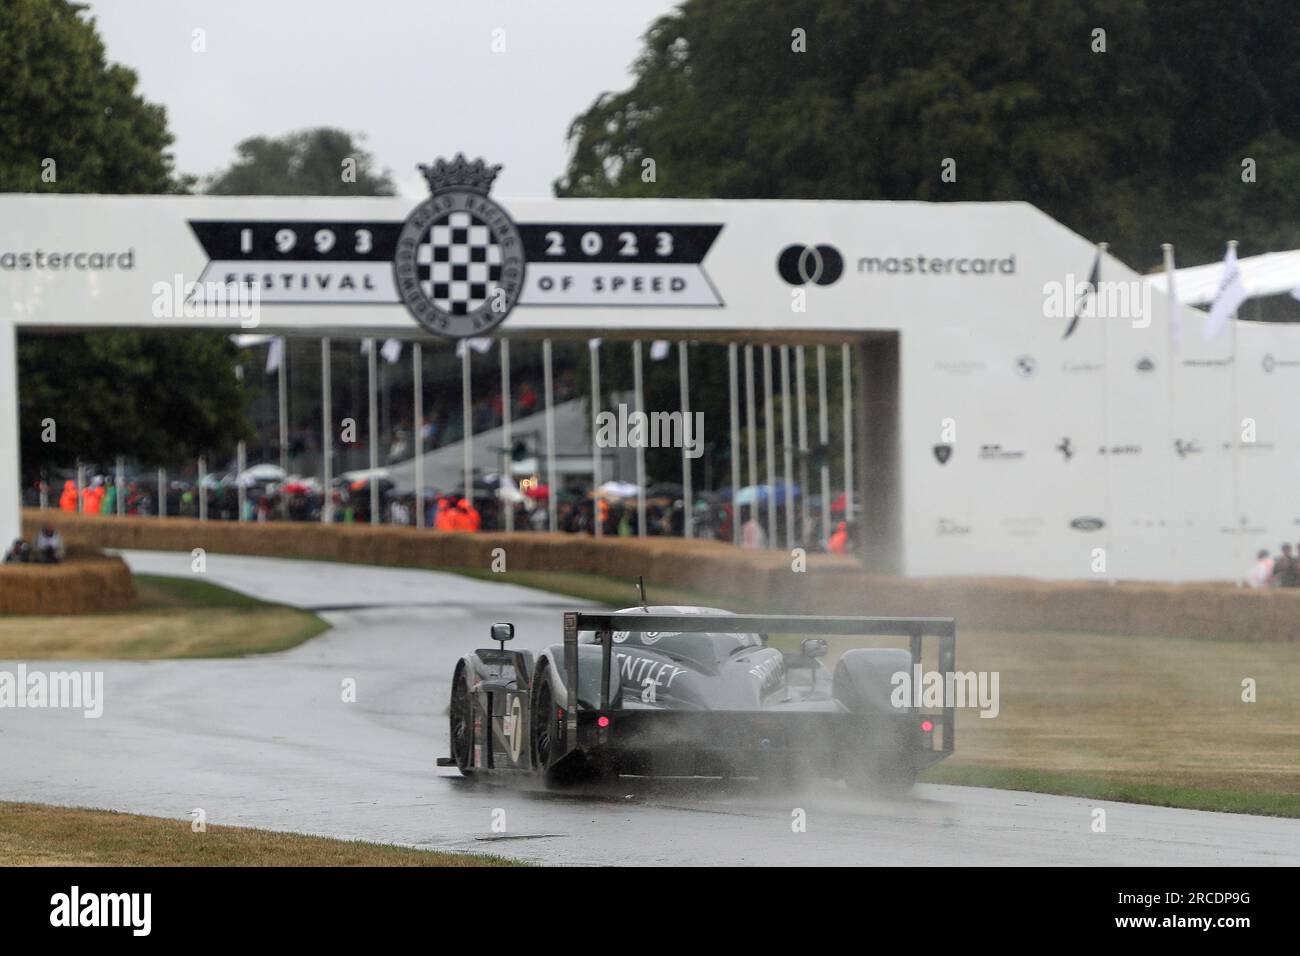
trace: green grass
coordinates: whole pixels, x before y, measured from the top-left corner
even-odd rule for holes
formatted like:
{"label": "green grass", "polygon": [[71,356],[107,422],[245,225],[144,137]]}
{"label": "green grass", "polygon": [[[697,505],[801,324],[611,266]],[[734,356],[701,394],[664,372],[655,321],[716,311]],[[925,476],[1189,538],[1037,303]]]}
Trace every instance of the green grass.
{"label": "green grass", "polygon": [[0,659],[65,660],[224,658],[288,650],[322,633],[330,626],[315,614],[292,607],[264,602],[195,577],[168,577],[140,574],[134,577],[138,598],[136,606],[127,610],[83,615],[31,615],[0,617]]}
{"label": "green grass", "polygon": [[210,825],[205,832],[194,833],[189,820],[174,820],[108,811],[58,807],[27,803],[0,803],[0,866],[242,866],[493,867],[525,865],[496,856],[426,850],[360,841],[349,841],[248,828]]}
{"label": "green grass", "polygon": [[166,608],[235,608],[248,609],[268,606],[268,602],[211,583],[196,576],[187,578],[142,574],[134,574],[139,599],[135,610],[154,610]]}
{"label": "green grass", "polygon": [[[577,572],[545,571],[519,571],[496,573],[482,569],[430,566],[426,570],[461,575],[479,580],[523,586],[618,608],[635,607],[639,601],[636,582],[624,578]],[[733,601],[689,589],[646,584],[647,603],[651,605],[702,605],[737,611]]]}
{"label": "green grass", "polygon": [[929,783],[984,787],[1079,797],[1089,799],[1201,810],[1300,818],[1300,793],[1267,793],[1112,779],[1075,772],[1046,772],[1034,770],[990,767],[961,763],[942,763],[925,772],[920,779]]}

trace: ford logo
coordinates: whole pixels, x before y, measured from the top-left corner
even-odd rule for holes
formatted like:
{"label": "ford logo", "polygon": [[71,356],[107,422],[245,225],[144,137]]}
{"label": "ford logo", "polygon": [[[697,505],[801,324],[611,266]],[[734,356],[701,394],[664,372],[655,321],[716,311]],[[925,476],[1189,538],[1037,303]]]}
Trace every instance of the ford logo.
{"label": "ford logo", "polygon": [[1097,531],[1104,527],[1105,523],[1102,519],[1094,517],[1079,517],[1070,522],[1071,527],[1080,531]]}

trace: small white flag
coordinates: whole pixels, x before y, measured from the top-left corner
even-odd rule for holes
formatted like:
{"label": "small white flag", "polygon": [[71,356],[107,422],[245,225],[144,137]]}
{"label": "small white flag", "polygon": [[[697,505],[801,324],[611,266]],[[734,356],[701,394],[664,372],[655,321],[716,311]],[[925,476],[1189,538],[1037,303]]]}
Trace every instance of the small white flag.
{"label": "small white flag", "polygon": [[463,357],[467,346],[473,351],[480,354],[485,354],[492,349],[493,339],[489,337],[472,337],[459,339],[455,349],[455,353],[457,357]]}
{"label": "small white flag", "polygon": [[1294,289],[1290,293],[1291,297],[1300,300],[1300,285]]}
{"label": "small white flag", "polygon": [[372,346],[373,340],[368,338],[361,339],[360,350],[361,354],[369,354],[370,350]]}
{"label": "small white flag", "polygon": [[1207,341],[1221,334],[1227,326],[1231,317],[1248,297],[1238,264],[1235,246],[1229,246],[1223,262],[1223,272],[1216,295],[1204,326],[1203,338]]}
{"label": "small white flag", "polygon": [[388,364],[396,364],[399,360],[401,356],[403,348],[403,343],[399,340],[390,338],[385,341],[381,347],[380,354]]}
{"label": "small white flag", "polygon": [[588,347],[593,352],[597,351],[601,346],[602,342],[602,338],[593,338],[588,340]]}
{"label": "small white flag", "polygon": [[667,358],[670,351],[670,342],[667,340],[656,340],[652,342],[649,354],[652,361],[659,361]]}
{"label": "small white flag", "polygon": [[284,343],[283,337],[276,337],[271,340],[268,350],[265,370],[268,375],[274,372],[280,367],[282,362]]}

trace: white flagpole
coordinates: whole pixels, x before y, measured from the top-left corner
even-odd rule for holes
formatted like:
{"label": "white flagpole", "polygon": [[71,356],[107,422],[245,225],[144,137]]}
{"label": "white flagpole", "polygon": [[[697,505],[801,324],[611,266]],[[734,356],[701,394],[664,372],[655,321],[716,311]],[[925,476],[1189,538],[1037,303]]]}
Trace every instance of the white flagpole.
{"label": "white flagpole", "polygon": [[327,337],[321,339],[322,439],[321,443],[322,455],[322,521],[328,525],[333,522],[333,500],[332,496],[333,464],[332,460],[333,450],[331,340]]}
{"label": "white flagpole", "polygon": [[[501,337],[499,355],[501,374],[502,404],[502,432],[504,451],[504,471],[503,482],[507,479],[512,480],[513,445],[512,436],[512,393],[511,388],[509,338]],[[514,531],[514,501],[500,500],[500,506],[504,511],[504,529],[509,532]]]}
{"label": "white flagpole", "polygon": [[115,510],[118,517],[126,514],[124,464],[124,456],[118,455],[115,462],[114,482],[115,486]]}
{"label": "white flagpole", "polygon": [[[638,537],[645,537],[647,533],[646,524],[646,481],[644,440],[636,447],[636,474],[638,490]],[[636,410],[639,419],[644,417],[643,398],[643,377],[641,343],[640,339],[633,341],[634,395]]]}
{"label": "white flagpole", "polygon": [[1162,243],[1164,269],[1167,279],[1168,312],[1167,359],[1167,393],[1168,403],[1167,426],[1170,432],[1165,450],[1168,460],[1168,487],[1165,499],[1167,512],[1166,533],[1170,556],[1169,575],[1174,582],[1181,580],[1177,571],[1178,557],[1174,517],[1178,506],[1174,494],[1177,472],[1176,456],[1173,442],[1176,438],[1176,411],[1175,392],[1176,356],[1181,319],[1175,285],[1175,261],[1174,248],[1171,243]]}
{"label": "white flagpole", "polygon": [[[687,538],[693,538],[693,502],[691,462],[685,440],[683,440],[682,449],[683,496],[682,500],[684,509],[683,536]],[[687,342],[681,339],[678,344],[679,354],[679,377],[681,410],[683,418],[683,439],[688,428],[692,428],[689,394],[689,376]],[[692,432],[693,440],[702,441],[702,435],[696,435]]]}
{"label": "white flagpole", "polygon": [[84,495],[86,484],[86,467],[79,459],[76,466],[77,470],[76,484],[77,496],[77,513],[84,513]]}
{"label": "white flagpole", "polygon": [[732,520],[732,530],[733,544],[740,545],[740,531],[739,508],[736,502],[736,498],[741,486],[740,472],[739,430],[738,347],[737,343],[733,342],[728,344],[729,378],[731,484]]}
{"label": "white flagpole", "polygon": [[830,467],[825,452],[829,443],[829,418],[826,357],[826,349],[824,345],[817,345],[818,388],[819,402],[818,416],[819,420],[819,443],[823,451],[820,467],[820,487],[822,503],[821,512],[821,543],[824,548],[830,539],[830,512],[831,502]]}
{"label": "white flagpole", "polygon": [[422,347],[421,342],[413,342],[412,347],[413,393],[413,430],[415,497],[414,503],[415,517],[415,528],[421,529],[425,528],[424,486],[425,482],[423,457],[424,451],[424,434],[423,423],[424,413]]}
{"label": "white flagpole", "polygon": [[843,397],[843,416],[844,472],[844,482],[846,499],[845,508],[845,520],[851,522],[855,519],[854,496],[854,468],[853,445],[851,360],[851,347],[847,342],[841,345],[841,354]]}
{"label": "white flagpole", "polygon": [[238,510],[237,521],[242,522],[246,520],[245,515],[247,492],[242,476],[246,468],[246,443],[241,439],[237,444],[236,480],[237,488],[237,506]]}
{"label": "white flagpole", "polygon": [[[745,353],[747,432],[747,459],[749,484],[757,489],[759,483],[757,457],[757,436],[754,357],[752,344],[746,344]],[[757,521],[758,505],[756,498],[750,508],[752,517]]]}
{"label": "white flagpole", "polygon": [[377,352],[374,339],[367,339],[368,409],[369,455],[369,468],[371,473],[369,483],[370,518],[371,524],[380,524],[380,505],[379,484],[375,473],[379,466],[378,443]]}
{"label": "white flagpole", "polygon": [[281,338],[278,372],[278,404],[280,452],[279,461],[281,469],[288,475],[288,455],[289,447],[287,403],[287,363],[288,356],[287,339]]}
{"label": "white flagpole", "polygon": [[462,339],[459,344],[461,349],[462,367],[463,469],[464,498],[473,505],[473,452],[472,443],[473,433],[472,410],[471,351],[467,340]]}
{"label": "white flagpole", "polygon": [[[1231,398],[1232,420],[1229,436],[1232,443],[1232,503],[1234,528],[1234,575],[1238,587],[1242,587],[1245,583],[1241,570],[1242,563],[1240,543],[1245,527],[1240,511],[1239,488],[1239,459],[1241,439],[1241,425],[1238,408],[1238,385],[1240,364],[1238,360],[1238,313],[1235,308],[1229,318],[1232,361]],[[1227,242],[1235,261],[1239,241],[1234,239]]]}
{"label": "white flagpole", "polygon": [[[600,343],[589,339],[590,380],[591,396],[592,485],[593,494],[601,484],[601,451],[596,440],[598,427],[597,419],[601,410],[600,387]],[[592,504],[592,514],[594,537],[603,537],[603,524],[600,520],[598,501],[593,495]]]}
{"label": "white flagpole", "polygon": [[767,542],[769,547],[778,547],[777,532],[777,517],[775,494],[776,488],[774,398],[774,387],[772,361],[772,347],[764,344],[762,351],[764,378],[764,421],[765,443],[766,483],[768,488],[767,503]]}
{"label": "white flagpole", "polygon": [[807,456],[809,451],[808,442],[808,426],[806,386],[806,360],[804,346],[798,344],[795,348],[795,361],[796,375],[795,386],[797,394],[798,449],[800,454],[799,472],[801,492],[800,507],[800,534],[798,538],[799,543],[806,546],[809,532],[809,481]]}
{"label": "white flagpole", "polygon": [[158,517],[162,518],[166,517],[167,501],[167,492],[166,471],[164,467],[157,470],[158,494]]}
{"label": "white flagpole", "polygon": [[1102,270],[1108,243],[1102,242],[1097,244],[1097,287],[1093,289],[1091,300],[1095,318],[1101,323],[1103,335],[1103,403],[1103,446],[1106,452],[1103,462],[1104,504],[1106,515],[1106,579],[1109,584],[1115,584],[1114,567],[1115,554],[1113,545],[1116,520],[1113,505],[1111,474],[1112,447],[1109,426],[1109,383],[1112,369],[1109,352],[1109,317],[1097,306],[1101,296]]}
{"label": "white flagpole", "polygon": [[550,338],[544,338],[543,343],[545,407],[546,451],[548,493],[547,497],[548,527],[551,532],[558,531],[558,489],[556,481],[555,427],[553,385],[552,356],[552,342]]}
{"label": "white flagpole", "polygon": [[783,486],[786,527],[786,549],[793,549],[795,542],[795,515],[792,489],[793,483],[792,411],[790,401],[789,346],[782,345],[779,352],[782,401]]}

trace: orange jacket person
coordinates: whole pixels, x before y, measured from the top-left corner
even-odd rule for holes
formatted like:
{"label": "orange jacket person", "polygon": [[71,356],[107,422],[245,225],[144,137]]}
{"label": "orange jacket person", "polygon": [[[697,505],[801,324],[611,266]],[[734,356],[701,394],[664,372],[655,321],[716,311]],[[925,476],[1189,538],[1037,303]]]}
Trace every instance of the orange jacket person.
{"label": "orange jacket person", "polygon": [[77,512],[77,492],[75,482],[71,480],[66,480],[59,499],[59,506],[61,510],[69,512]]}
{"label": "orange jacket person", "polygon": [[482,519],[480,514],[467,499],[461,498],[458,503],[457,508],[461,515],[460,519],[461,523],[461,530],[472,531],[470,532],[481,530]]}
{"label": "orange jacket person", "polygon": [[828,552],[835,554],[848,554],[848,532],[846,522],[842,521],[838,523],[836,530],[829,539],[828,546]]}

